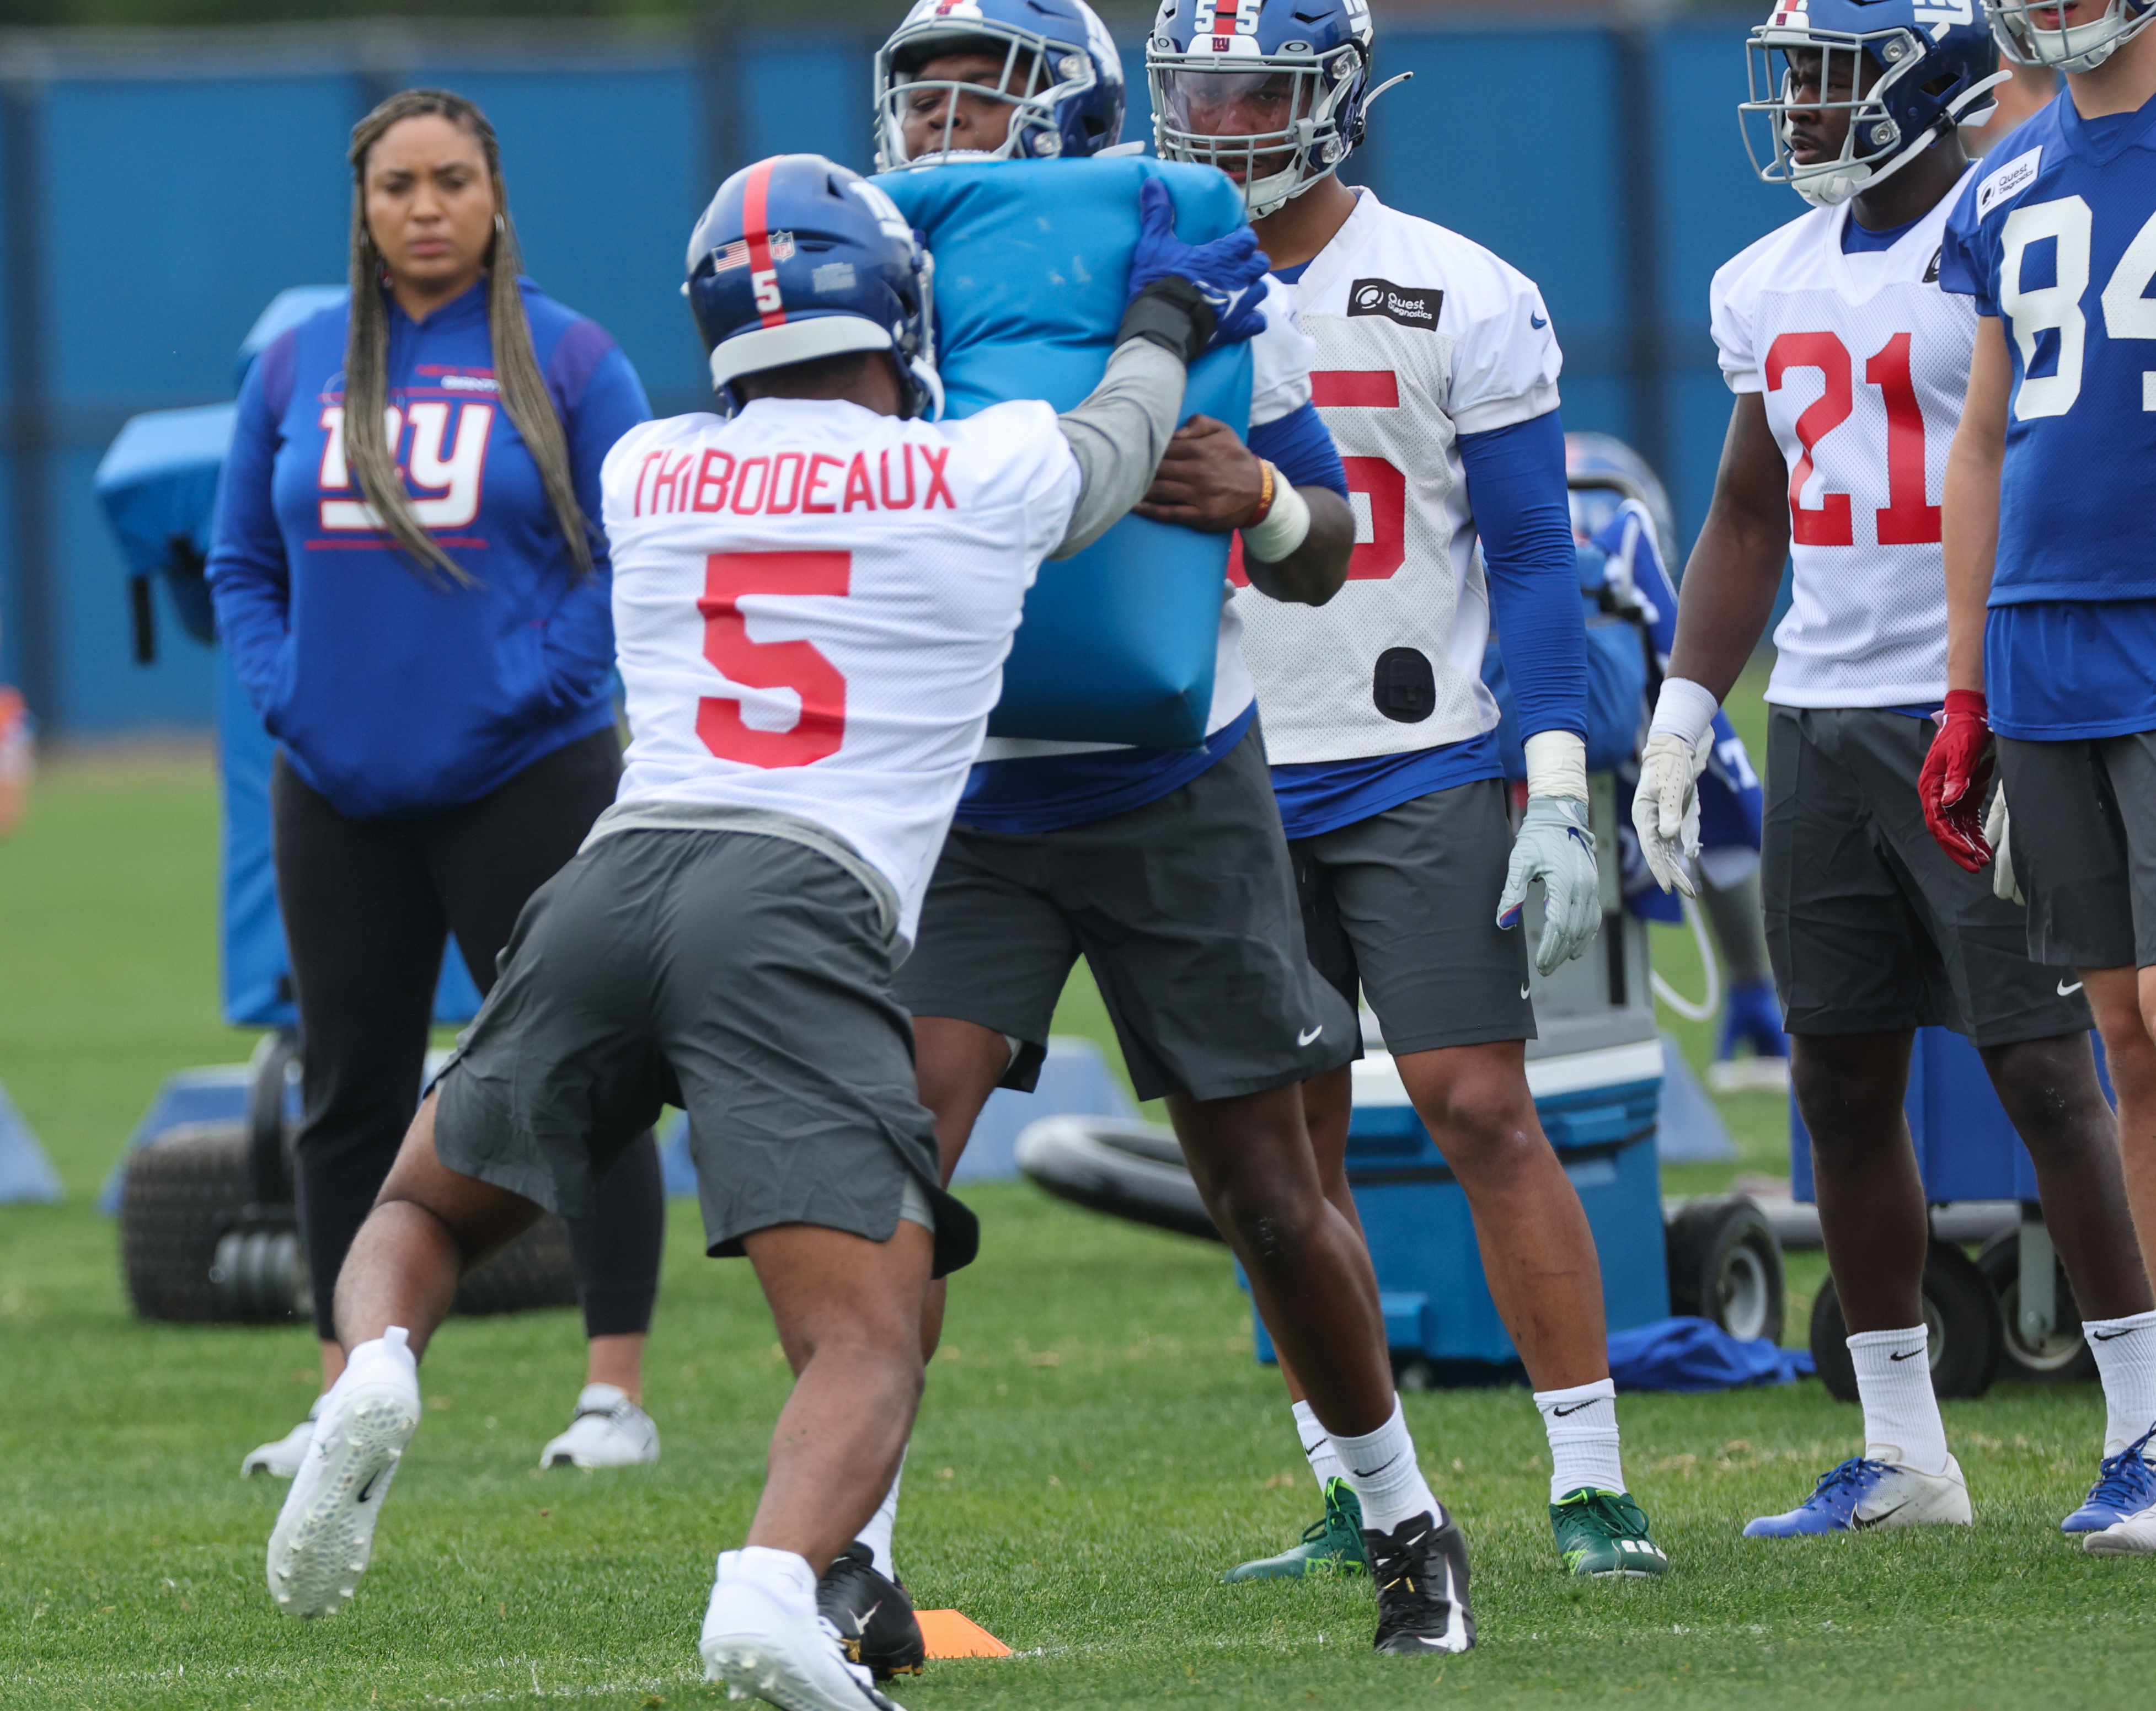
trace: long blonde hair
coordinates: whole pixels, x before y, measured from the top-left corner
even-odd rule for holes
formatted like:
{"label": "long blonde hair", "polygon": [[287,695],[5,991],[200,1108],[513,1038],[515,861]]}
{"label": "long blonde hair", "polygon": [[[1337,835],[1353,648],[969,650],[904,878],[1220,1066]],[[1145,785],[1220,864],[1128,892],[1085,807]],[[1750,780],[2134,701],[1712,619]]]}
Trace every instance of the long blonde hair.
{"label": "long blonde hair", "polygon": [[386,263],[372,235],[366,215],[366,165],[372,148],[392,126],[409,117],[439,116],[472,134],[480,144],[496,200],[495,232],[488,258],[487,307],[497,393],[533,459],[580,578],[594,570],[591,527],[577,500],[564,429],[538,366],[519,285],[521,255],[509,213],[496,134],[481,111],[470,100],[444,90],[423,89],[402,91],[380,104],[353,128],[348,155],[354,175],[350,266],[350,315],[345,367],[343,438],[351,475],[388,532],[419,568],[467,588],[476,583],[418,522],[387,438],[388,319],[382,287]]}

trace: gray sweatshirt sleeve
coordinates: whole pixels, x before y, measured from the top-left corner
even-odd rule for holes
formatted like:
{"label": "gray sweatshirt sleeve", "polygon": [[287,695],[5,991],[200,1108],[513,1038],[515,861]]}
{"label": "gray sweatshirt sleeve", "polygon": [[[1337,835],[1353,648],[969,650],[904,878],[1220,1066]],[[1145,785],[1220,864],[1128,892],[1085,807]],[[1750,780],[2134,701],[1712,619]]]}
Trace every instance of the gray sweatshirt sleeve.
{"label": "gray sweatshirt sleeve", "polygon": [[1081,490],[1064,540],[1050,557],[1067,558],[1093,542],[1144,496],[1180,419],[1186,377],[1185,365],[1177,356],[1146,338],[1130,338],[1116,348],[1101,383],[1084,401],[1057,419],[1081,471]]}

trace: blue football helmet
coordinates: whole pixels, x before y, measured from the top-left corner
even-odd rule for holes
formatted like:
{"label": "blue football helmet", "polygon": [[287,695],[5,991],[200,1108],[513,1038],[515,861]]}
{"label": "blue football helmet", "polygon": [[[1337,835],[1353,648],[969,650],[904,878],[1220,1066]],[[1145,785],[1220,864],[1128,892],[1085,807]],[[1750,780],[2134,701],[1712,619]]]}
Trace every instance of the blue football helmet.
{"label": "blue football helmet", "polygon": [[[1120,54],[1107,28],[1085,0],[919,0],[878,53],[875,64],[876,163],[880,172],[944,159],[1062,158],[1092,156],[1119,143],[1127,95]],[[1009,109],[1007,130],[995,146],[971,149],[952,136],[963,101],[1001,104]],[[1001,57],[1003,69],[996,83],[920,79],[921,68],[936,59],[965,52]],[[904,133],[909,112],[930,116],[937,134],[930,146],[910,151]]]}
{"label": "blue football helmet", "polygon": [[932,259],[920,238],[887,195],[870,181],[818,154],[774,156],[736,173],[722,185],[691,234],[684,290],[708,352],[712,383],[726,415],[741,405],[732,383],[743,375],[852,352],[889,351],[896,363],[906,416],[940,417],[943,401],[933,346]]}
{"label": "blue football helmet", "polygon": [[2033,8],[2057,13],[2057,5],[2035,6],[2032,0],[1989,0],[1991,26],[2001,49],[2009,59],[2023,64],[2047,66],[2068,74],[2085,72],[2101,65],[2124,43],[2156,17],[2156,0],[2110,0],[2101,15],[2092,21],[2047,30],[2037,28],[2030,16]]}
{"label": "blue football helmet", "polygon": [[1644,504],[1654,525],[1658,553],[1665,563],[1673,561],[1676,539],[1673,513],[1666,488],[1648,461],[1627,443],[1611,434],[1583,430],[1565,434],[1566,463],[1572,522],[1576,542],[1585,544],[1604,528],[1628,497]]}
{"label": "blue football helmet", "polygon": [[1364,136],[1368,105],[1409,73],[1371,88],[1373,31],[1368,0],[1162,0],[1146,54],[1158,150],[1162,157],[1214,166],[1240,183],[1252,218],[1262,218],[1337,171]]}
{"label": "blue football helmet", "polygon": [[[1815,206],[1835,206],[1879,183],[1957,126],[1979,124],[1992,115],[1989,91],[2011,75],[1998,70],[1996,45],[1976,0],[1777,0],[1769,19],[1750,32],[1747,49],[1751,99],[1739,105],[1740,125],[1753,167],[1764,182],[1789,185]],[[1815,103],[1801,104],[1804,110],[1845,110],[1849,126],[1840,156],[1808,166],[1796,162],[1790,151],[1789,116],[1799,107],[1794,57],[1819,54]]]}

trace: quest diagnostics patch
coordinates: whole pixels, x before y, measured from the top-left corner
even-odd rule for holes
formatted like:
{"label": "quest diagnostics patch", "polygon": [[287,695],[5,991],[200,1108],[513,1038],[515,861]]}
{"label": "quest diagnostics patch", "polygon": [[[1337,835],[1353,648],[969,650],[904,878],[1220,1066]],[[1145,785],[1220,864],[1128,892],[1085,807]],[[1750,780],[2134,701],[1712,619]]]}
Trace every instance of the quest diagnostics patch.
{"label": "quest diagnostics patch", "polygon": [[1993,209],[2020,193],[2034,182],[2041,168],[2042,151],[2041,146],[2016,157],[1986,177],[1978,186],[1975,210],[1979,221],[1987,217]]}
{"label": "quest diagnostics patch", "polygon": [[1435,331],[1444,299],[1443,289],[1404,287],[1378,278],[1354,280],[1348,291],[1348,316],[1380,316],[1401,325]]}

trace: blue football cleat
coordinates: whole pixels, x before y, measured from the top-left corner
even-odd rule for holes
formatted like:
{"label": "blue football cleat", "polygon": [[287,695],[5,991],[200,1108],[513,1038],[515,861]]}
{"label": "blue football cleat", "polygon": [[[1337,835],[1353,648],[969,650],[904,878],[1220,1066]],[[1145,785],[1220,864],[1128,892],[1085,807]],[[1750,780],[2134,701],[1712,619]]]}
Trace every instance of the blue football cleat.
{"label": "blue football cleat", "polygon": [[2102,1458],[2097,1479],[2083,1504],[2061,1523],[2061,1530],[2067,1534],[2097,1533],[2156,1504],[2156,1470],[2144,1460],[2144,1453],[2156,1434],[2153,1427],[2116,1455]]}
{"label": "blue football cleat", "polygon": [[1944,1472],[1930,1475],[1902,1466],[1854,1457],[1822,1476],[1812,1494],[1795,1509],[1783,1514],[1754,1518],[1745,1526],[1744,1536],[1751,1538],[1793,1538],[1929,1523],[1969,1523],[1972,1518],[1965,1482],[1957,1462],[1950,1457]]}

